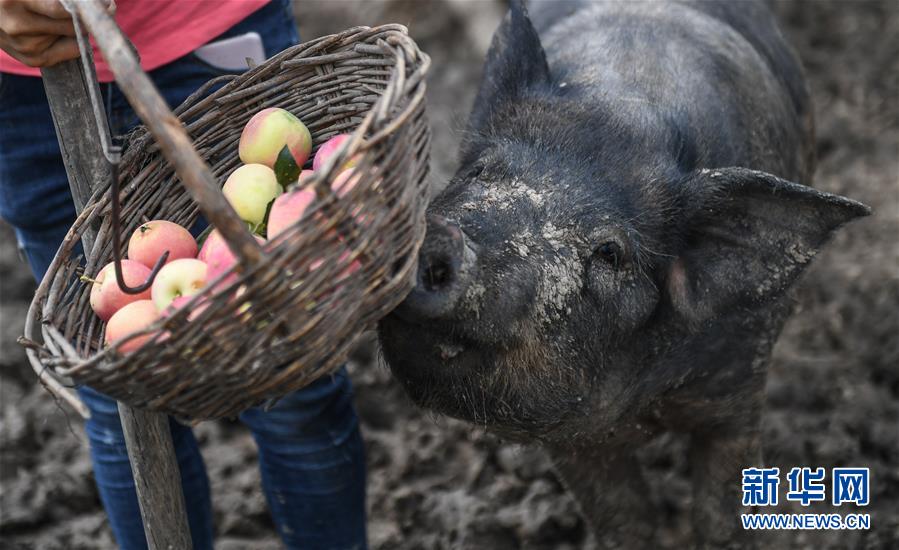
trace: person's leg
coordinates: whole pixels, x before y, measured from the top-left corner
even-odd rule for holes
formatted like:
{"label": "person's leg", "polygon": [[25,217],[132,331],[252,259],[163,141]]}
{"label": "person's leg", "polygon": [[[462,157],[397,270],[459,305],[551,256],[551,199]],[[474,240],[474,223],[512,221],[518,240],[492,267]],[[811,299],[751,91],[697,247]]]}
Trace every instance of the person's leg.
{"label": "person's leg", "polygon": [[[12,225],[36,279],[42,278],[74,218],[74,211],[51,117],[40,79],[2,74],[0,85],[0,215]],[[119,545],[125,550],[147,548],[130,467],[115,401],[88,389],[83,389],[78,392],[93,415],[86,423],[95,475],[100,494]],[[189,429],[173,423],[172,433],[188,507],[188,514],[195,548],[212,548],[211,508],[207,478],[195,439]]]}
{"label": "person's leg", "polygon": [[280,535],[289,549],[366,549],[365,496],[365,456],[357,418],[352,401],[352,389],[344,368],[332,376],[326,376],[303,389],[287,396],[269,411],[250,409],[241,415],[241,420],[250,427],[259,448],[259,462],[267,501]]}
{"label": "person's leg", "polygon": [[[80,398],[91,410],[91,417],[86,423],[95,478],[104,507],[110,515],[110,521],[116,540],[121,548],[126,550],[147,548],[134,482],[116,401],[89,388],[83,387],[78,390]],[[184,490],[184,495],[193,546],[194,550],[211,550],[213,546],[212,510],[209,495],[209,484],[204,464],[192,430],[170,419],[172,438]]]}
{"label": "person's leg", "polygon": [[41,79],[3,74],[0,77],[0,216],[14,228],[19,246],[26,255],[35,278],[41,280],[74,218],[75,214],[53,124]]}

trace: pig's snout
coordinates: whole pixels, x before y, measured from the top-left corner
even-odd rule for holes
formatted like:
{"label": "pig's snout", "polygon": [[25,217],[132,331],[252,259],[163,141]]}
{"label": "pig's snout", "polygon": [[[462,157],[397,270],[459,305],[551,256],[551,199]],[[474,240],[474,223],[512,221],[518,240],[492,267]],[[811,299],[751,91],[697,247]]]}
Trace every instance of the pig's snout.
{"label": "pig's snout", "polygon": [[475,262],[475,253],[458,224],[437,215],[429,215],[427,219],[427,233],[419,254],[419,262],[415,287],[395,313],[409,320],[419,320],[440,318],[449,314],[456,306],[470,283]]}

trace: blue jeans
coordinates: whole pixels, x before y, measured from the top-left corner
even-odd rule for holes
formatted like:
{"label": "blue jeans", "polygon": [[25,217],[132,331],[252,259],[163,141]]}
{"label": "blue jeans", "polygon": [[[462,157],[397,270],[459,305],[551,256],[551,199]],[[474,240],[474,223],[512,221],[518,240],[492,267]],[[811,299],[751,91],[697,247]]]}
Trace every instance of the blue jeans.
{"label": "blue jeans", "polygon": [[[264,493],[279,533],[289,548],[364,548],[366,544],[365,519],[365,455],[352,399],[352,390],[345,370],[336,373],[284,398],[268,413],[256,408],[239,415],[257,441]],[[43,277],[75,215],[48,105],[40,79],[0,73],[0,216],[13,226],[18,241],[37,280]],[[79,388],[79,394],[93,414],[86,424],[96,482],[119,547],[129,550],[147,548],[116,403],[112,399],[88,388]],[[194,549],[212,549],[213,533],[209,483],[196,440],[190,429],[171,420],[171,432],[179,466]],[[262,36],[267,55],[272,55],[298,41],[288,0],[275,0],[226,32],[222,37],[256,30]],[[150,73],[169,105],[176,106],[205,81],[225,73],[190,54]],[[115,84],[101,84],[110,126],[113,133],[123,133],[140,122]]]}

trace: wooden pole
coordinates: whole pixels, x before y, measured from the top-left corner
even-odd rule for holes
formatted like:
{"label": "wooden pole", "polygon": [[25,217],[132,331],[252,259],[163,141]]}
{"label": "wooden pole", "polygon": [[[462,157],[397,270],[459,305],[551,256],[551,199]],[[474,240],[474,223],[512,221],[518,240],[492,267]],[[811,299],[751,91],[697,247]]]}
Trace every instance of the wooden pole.
{"label": "wooden pole", "polygon": [[[189,550],[192,546],[185,508],[180,475],[166,414],[135,410],[119,402],[118,406],[137,493],[145,533],[150,550]],[[86,86],[97,83],[86,83],[81,61],[77,59],[42,69],[42,76],[51,111],[76,210],[80,213],[91,195],[94,183],[109,181],[110,167],[104,155],[99,137],[101,132],[109,132],[108,127],[100,128],[93,113]],[[86,232],[82,239],[86,253],[93,244],[94,232]]]}
{"label": "wooden pole", "polygon": [[189,550],[193,547],[186,512],[180,474],[173,445],[167,415],[130,407],[120,402],[118,407],[127,447],[149,550]]}

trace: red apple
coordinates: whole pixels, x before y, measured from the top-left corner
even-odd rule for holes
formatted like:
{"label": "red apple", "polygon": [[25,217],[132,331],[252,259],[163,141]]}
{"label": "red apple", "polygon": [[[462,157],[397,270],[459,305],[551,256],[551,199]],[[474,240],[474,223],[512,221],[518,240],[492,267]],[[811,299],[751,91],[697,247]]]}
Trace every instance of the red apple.
{"label": "red apple", "polygon": [[353,168],[349,168],[338,175],[331,184],[331,189],[340,197],[342,197],[348,193],[361,180],[361,174],[355,174],[354,176],[355,171]]}
{"label": "red apple", "polygon": [[168,317],[178,310],[185,306],[194,297],[190,296],[176,296],[171,302],[165,310],[163,310],[161,315],[164,317]]}
{"label": "red apple", "polygon": [[[105,341],[108,345],[116,342],[130,334],[146,328],[159,318],[159,313],[153,301],[144,299],[130,303],[123,307],[111,317],[106,327]],[[154,337],[155,333],[150,333],[129,340],[118,349],[119,353],[127,354],[139,348],[146,342]]]}
{"label": "red apple", "polygon": [[[161,316],[167,318],[172,316],[179,310],[187,306],[190,301],[194,299],[193,296],[182,296],[184,295],[175,297],[166,309],[162,311]],[[193,305],[187,317],[187,321],[192,321],[204,311],[209,306],[209,302],[203,298],[199,303]]]}
{"label": "red apple", "polygon": [[[205,242],[200,252],[198,258],[206,263],[207,267],[206,280],[211,282],[230,269],[237,263],[237,257],[234,255],[221,233],[216,229],[211,232]],[[237,274],[233,274],[224,280],[221,284],[228,284],[237,278]],[[255,239],[261,244],[265,244],[265,239],[254,234]]]}
{"label": "red apple", "polygon": [[273,200],[281,194],[281,188],[272,169],[261,164],[247,164],[236,169],[228,178],[222,189],[223,193],[228,201],[240,217],[245,221],[254,226],[259,226],[264,220],[268,205]]}
{"label": "red apple", "polygon": [[[342,279],[348,277],[360,269],[361,269],[362,265],[358,259],[354,259],[341,273],[340,278]],[[348,250],[340,256],[340,261],[346,261],[350,255],[350,251]]]}
{"label": "red apple", "polygon": [[187,229],[175,223],[165,220],[155,220],[143,224],[135,230],[129,241],[127,255],[129,259],[134,260],[152,269],[165,251],[169,251],[167,262],[183,258],[194,258],[197,253],[197,244],[193,237]]}
{"label": "red apple", "polygon": [[[108,263],[93,280],[90,295],[90,305],[95,312],[103,321],[107,321],[120,309],[126,305],[136,301],[150,299],[151,293],[149,289],[137,295],[126,294],[118,287],[114,269],[114,263]],[[150,268],[134,260],[125,259],[121,261],[124,282],[131,287],[135,287],[145,283],[151,272]]]}
{"label": "red apple", "polygon": [[[251,319],[252,315],[249,311],[252,306],[252,302],[246,301],[239,305],[235,313],[241,320],[245,322]],[[247,289],[245,285],[241,285],[235,293],[234,299],[239,301],[244,294],[245,294]]]}
{"label": "red apple", "polygon": [[[339,279],[343,279],[351,275],[360,269],[362,266],[361,262],[357,259],[355,259],[343,270],[339,276]],[[312,262],[309,267],[310,272],[319,269],[325,262],[320,259]],[[345,263],[348,259],[350,255],[350,250],[345,250],[341,255],[338,260],[339,263]]]}
{"label": "red apple", "polygon": [[197,259],[206,263],[209,251],[225,243],[224,239],[219,230],[213,229],[207,236],[197,256]]}
{"label": "red apple", "polygon": [[[313,159],[313,170],[317,171],[333,156],[344,143],[352,137],[348,134],[339,134],[334,136],[320,146]],[[357,165],[360,160],[360,155],[357,154],[346,162],[339,170],[342,171]]]}
{"label": "red apple", "polygon": [[153,283],[151,290],[152,299],[159,312],[164,311],[172,302],[176,298],[180,296],[192,296],[200,292],[206,284],[207,278],[207,265],[202,261],[195,259],[180,259],[168,263],[159,271]]}
{"label": "red apple", "polygon": [[[336,193],[338,197],[343,197],[351,191],[361,180],[361,174],[357,174],[352,168],[340,173],[334,180],[331,185],[331,189]],[[362,204],[355,204],[355,207],[349,212],[354,216],[356,223],[359,227],[366,227],[370,225],[370,215],[361,213],[364,208]],[[377,179],[373,187],[377,187],[380,183],[382,179]]]}
{"label": "red apple", "polygon": [[314,191],[309,188],[305,188],[286,193],[278,197],[274,202],[270,211],[267,226],[267,237],[271,240],[300,220],[308,208],[314,201],[316,196]]}

